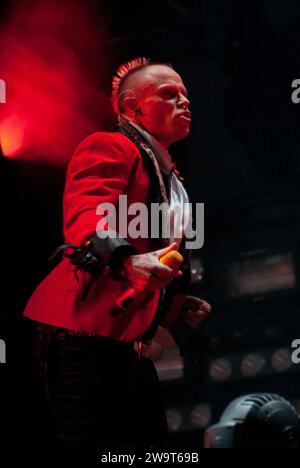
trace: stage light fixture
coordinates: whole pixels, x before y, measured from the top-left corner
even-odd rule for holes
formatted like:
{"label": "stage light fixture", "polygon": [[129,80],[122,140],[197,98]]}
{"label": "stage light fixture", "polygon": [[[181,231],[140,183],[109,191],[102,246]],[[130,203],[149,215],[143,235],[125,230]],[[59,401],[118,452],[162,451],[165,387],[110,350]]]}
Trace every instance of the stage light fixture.
{"label": "stage light fixture", "polygon": [[266,360],[262,355],[252,353],[254,354],[247,354],[243,359],[241,365],[241,372],[243,376],[248,378],[252,378],[260,374],[263,370],[265,366],[267,361]]}
{"label": "stage light fixture", "polygon": [[210,369],[210,377],[212,381],[217,382],[224,382],[230,379],[231,376],[233,372],[233,367],[230,361],[226,359],[221,358],[221,359],[216,360],[211,364]]}
{"label": "stage light fixture", "polygon": [[182,415],[179,410],[175,409],[169,409],[171,410],[167,410],[166,414],[167,418],[167,422],[168,428],[170,432],[178,432],[183,422],[183,420]]}
{"label": "stage light fixture", "polygon": [[220,423],[207,429],[205,435],[205,448],[299,448],[299,421],[296,410],[289,402],[280,396],[266,393],[247,395],[234,400],[226,409],[221,418]]}
{"label": "stage light fixture", "polygon": [[280,349],[274,353],[272,357],[272,362],[271,364],[273,369],[278,373],[283,373],[288,371],[292,366],[293,365],[291,357],[291,353],[292,352],[287,349]]}
{"label": "stage light fixture", "polygon": [[190,417],[190,421],[193,428],[205,429],[210,423],[212,419],[212,410],[209,404],[202,404],[194,407],[191,412]]}

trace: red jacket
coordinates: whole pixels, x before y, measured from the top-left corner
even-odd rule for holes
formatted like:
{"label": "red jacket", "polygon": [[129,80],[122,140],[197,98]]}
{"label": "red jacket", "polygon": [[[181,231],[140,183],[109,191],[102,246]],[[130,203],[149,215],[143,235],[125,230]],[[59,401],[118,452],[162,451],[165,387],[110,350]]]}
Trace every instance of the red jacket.
{"label": "red jacket", "polygon": [[[96,207],[103,202],[108,202],[117,207],[120,194],[128,194],[128,204],[139,202],[149,205],[151,186],[149,171],[136,144],[123,134],[117,133],[97,133],[90,136],[80,144],[69,164],[64,195],[64,234],[66,242],[79,246],[95,235],[97,225],[102,216],[96,214]],[[157,310],[160,297],[159,291],[147,295],[144,299],[132,305],[126,312],[115,317],[111,315],[116,301],[130,286],[126,280],[113,279],[106,268],[93,282],[85,300],[82,295],[86,284],[90,283],[91,277],[89,273],[81,271],[74,272],[75,268],[69,259],[65,258],[38,287],[27,305],[24,315],[36,321],[59,327],[92,333],[124,341],[132,341],[142,336],[150,328]],[[152,251],[151,239],[126,239],[140,254]]]}

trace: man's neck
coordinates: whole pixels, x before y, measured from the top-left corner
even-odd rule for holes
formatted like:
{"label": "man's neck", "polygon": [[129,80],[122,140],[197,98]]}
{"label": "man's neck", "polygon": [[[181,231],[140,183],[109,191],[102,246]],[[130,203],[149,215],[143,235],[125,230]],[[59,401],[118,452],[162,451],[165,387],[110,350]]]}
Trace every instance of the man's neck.
{"label": "man's neck", "polygon": [[134,121],[135,120],[129,120],[127,121],[133,123],[136,125],[146,132],[153,138],[155,139],[157,143],[161,146],[164,151],[168,151],[168,150],[172,143],[171,143],[167,141],[163,140],[155,135],[152,134],[148,129],[144,127],[142,123]]}

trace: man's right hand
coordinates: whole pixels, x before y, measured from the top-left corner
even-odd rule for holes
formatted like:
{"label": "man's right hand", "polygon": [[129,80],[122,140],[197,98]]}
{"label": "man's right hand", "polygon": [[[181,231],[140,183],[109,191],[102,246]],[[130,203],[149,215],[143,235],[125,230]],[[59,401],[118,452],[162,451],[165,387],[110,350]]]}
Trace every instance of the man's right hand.
{"label": "man's right hand", "polygon": [[174,278],[179,278],[183,276],[182,272],[177,270],[175,271],[168,267],[162,264],[159,260],[168,253],[177,249],[177,244],[173,243],[168,247],[160,250],[145,254],[131,256],[124,261],[122,275],[131,282],[131,286],[138,292],[152,292],[156,290],[161,290],[167,287],[171,283]]}

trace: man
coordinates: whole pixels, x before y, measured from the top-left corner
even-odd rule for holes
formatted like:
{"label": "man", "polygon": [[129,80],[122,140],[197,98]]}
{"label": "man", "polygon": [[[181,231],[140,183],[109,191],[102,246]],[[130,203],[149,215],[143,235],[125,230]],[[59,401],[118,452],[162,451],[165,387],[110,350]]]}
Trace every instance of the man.
{"label": "man", "polygon": [[[175,174],[172,161],[168,151],[169,146],[189,136],[191,117],[187,92],[181,78],[169,65],[153,64],[146,59],[137,59],[120,67],[113,81],[113,106],[119,117],[119,127],[116,133],[97,133],[88,137],[77,149],[69,165],[64,196],[64,231],[66,242],[64,259],[37,289],[26,308],[25,315],[39,323],[40,351],[43,355],[48,395],[53,413],[58,446],[72,448],[129,445],[143,447],[162,442],[167,432],[165,416],[156,372],[151,359],[151,343],[161,324],[172,329],[174,321],[181,320],[193,327],[199,326],[210,310],[210,305],[197,298],[185,296],[190,277],[189,262],[182,231],[170,230],[170,239],[124,238],[119,235],[118,228],[110,226],[99,204],[110,203],[119,210],[120,196],[127,194],[128,206],[140,202],[150,208],[151,203],[169,202],[170,213],[178,201],[183,220],[186,192]],[[179,248],[184,257],[182,271],[173,270],[158,261],[166,254]],[[116,303],[130,288],[137,292],[123,312],[116,313]]]}

